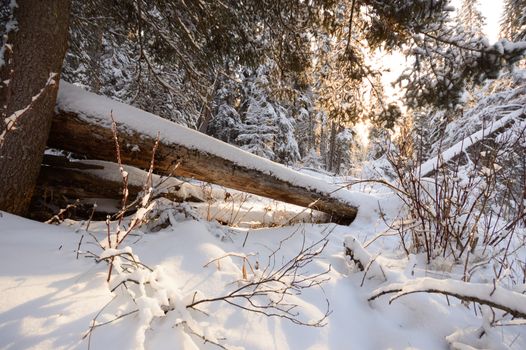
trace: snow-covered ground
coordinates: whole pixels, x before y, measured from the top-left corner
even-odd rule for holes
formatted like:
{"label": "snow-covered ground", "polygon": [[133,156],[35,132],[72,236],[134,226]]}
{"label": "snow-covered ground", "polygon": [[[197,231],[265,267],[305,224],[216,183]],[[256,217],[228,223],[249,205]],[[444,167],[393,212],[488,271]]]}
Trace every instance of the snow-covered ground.
{"label": "snow-covered ground", "polygon": [[[215,222],[191,218],[192,209],[185,205],[166,205],[162,208],[167,224],[154,233],[142,226],[132,232],[118,249],[107,249],[107,225],[102,222],[81,222],[67,221],[58,226],[37,223],[5,213],[0,214],[0,349],[219,349],[526,349],[526,325],[489,326],[491,310],[439,294],[417,293],[404,296],[389,304],[390,295],[367,301],[376,292],[413,281],[412,290],[432,285],[425,277],[442,280],[450,288],[458,292],[458,286],[447,282],[448,277],[459,280],[464,266],[448,263],[427,265],[423,256],[405,255],[399,245],[399,237],[386,232],[386,223],[400,212],[400,202],[393,194],[377,189],[361,195],[364,203],[355,222],[348,227],[331,224],[297,224],[289,226],[256,229],[222,226]],[[265,292],[250,299],[256,305],[276,306],[297,305],[288,315],[302,323],[320,323],[325,326],[313,327],[296,324],[283,317],[272,317],[244,310],[232,304],[249,307],[248,300],[242,298],[204,302],[192,308],[185,307],[195,302],[230,295],[269,276],[305,256],[312,254],[310,262],[282,278],[283,283],[272,281],[257,290]],[[289,289],[283,300],[271,293],[294,281],[303,288],[314,281],[312,288]],[[108,270],[106,259],[113,255],[115,264],[110,283],[106,282]],[[365,273],[345,253],[346,247],[353,248],[353,259],[364,264]],[[510,321],[509,317],[496,310],[496,319]],[[514,293],[518,304],[526,299],[523,294]],[[251,207],[269,205],[260,201],[251,203]],[[110,223],[110,233],[116,232],[116,223]],[[146,266],[134,263],[133,258]]]}

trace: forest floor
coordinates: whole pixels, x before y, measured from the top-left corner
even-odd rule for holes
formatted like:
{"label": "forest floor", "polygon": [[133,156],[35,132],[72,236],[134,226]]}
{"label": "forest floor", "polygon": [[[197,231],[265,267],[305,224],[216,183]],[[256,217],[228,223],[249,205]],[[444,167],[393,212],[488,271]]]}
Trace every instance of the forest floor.
{"label": "forest floor", "polygon": [[[360,189],[363,204],[355,221],[349,226],[303,223],[272,227],[272,216],[278,207],[276,203],[251,196],[231,210],[240,219],[225,225],[199,218],[199,213],[185,204],[159,203],[157,211],[163,225],[144,225],[134,229],[117,249],[107,247],[108,231],[114,241],[118,223],[65,221],[58,225],[38,223],[0,212],[0,349],[351,349],[526,349],[526,325],[488,326],[495,314],[484,307],[439,294],[414,293],[390,302],[389,294],[369,301],[375,292],[389,284],[420,280],[425,277],[447,281],[461,279],[464,266],[445,259],[428,264],[423,255],[405,253],[395,232],[390,231],[387,224],[400,214],[401,202],[391,191],[368,186]],[[107,283],[109,260],[114,262],[110,283]],[[345,245],[356,250],[353,259],[346,255]],[[287,213],[287,204],[278,204],[282,213]],[[494,271],[487,270],[487,279],[491,280]],[[497,310],[497,319],[508,319]],[[120,225],[124,229],[132,216]]]}

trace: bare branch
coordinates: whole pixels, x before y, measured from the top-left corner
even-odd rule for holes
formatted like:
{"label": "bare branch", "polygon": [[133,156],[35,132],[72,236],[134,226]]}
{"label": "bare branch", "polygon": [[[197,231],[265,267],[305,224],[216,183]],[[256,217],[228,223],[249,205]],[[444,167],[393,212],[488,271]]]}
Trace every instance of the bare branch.
{"label": "bare branch", "polygon": [[454,280],[439,280],[431,278],[422,278],[403,283],[392,284],[375,290],[367,301],[374,300],[384,295],[389,294],[396,293],[396,295],[390,299],[389,303],[403,296],[415,293],[433,293],[456,297],[461,300],[486,305],[505,311],[514,317],[526,319],[526,295],[515,292],[490,284],[473,283]]}

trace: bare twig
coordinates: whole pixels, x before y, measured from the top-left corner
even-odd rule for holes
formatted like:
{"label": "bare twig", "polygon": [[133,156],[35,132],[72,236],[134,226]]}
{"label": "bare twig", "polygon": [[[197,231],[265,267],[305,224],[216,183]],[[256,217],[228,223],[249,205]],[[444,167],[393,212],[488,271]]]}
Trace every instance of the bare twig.
{"label": "bare twig", "polygon": [[[285,241],[280,242],[279,246],[269,256],[267,265],[258,275],[254,275],[254,279],[248,281],[227,294],[218,297],[195,300],[185,307],[194,309],[202,304],[221,301],[238,308],[270,317],[277,317],[286,319],[296,324],[317,327],[325,326],[325,321],[330,313],[329,304],[327,299],[327,308],[324,314],[318,321],[305,321],[300,319],[300,314],[295,310],[299,307],[295,304],[289,304],[285,300],[288,295],[301,293],[305,289],[320,285],[327,280],[326,275],[331,269],[309,276],[302,276],[301,271],[319,256],[328,243],[327,236],[307,246],[304,235],[301,248],[295,256],[286,261],[278,268],[274,269],[276,255]],[[298,231],[294,231],[286,240],[290,239]],[[262,296],[266,297],[266,301],[256,298]]]}
{"label": "bare twig", "polygon": [[187,321],[181,321],[177,323],[176,322],[175,327],[177,327],[182,326],[186,332],[199,338],[203,341],[204,344],[209,343],[218,347],[222,349],[228,350],[228,348],[223,345],[204,336],[204,335],[197,332],[192,328],[189,326]]}

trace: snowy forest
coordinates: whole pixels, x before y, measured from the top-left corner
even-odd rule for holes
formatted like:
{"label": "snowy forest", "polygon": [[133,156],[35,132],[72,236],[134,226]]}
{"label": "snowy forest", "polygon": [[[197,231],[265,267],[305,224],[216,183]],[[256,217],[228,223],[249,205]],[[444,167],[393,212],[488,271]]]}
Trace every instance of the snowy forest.
{"label": "snowy forest", "polygon": [[0,78],[0,349],[452,349],[526,350],[526,0],[1,0]]}

